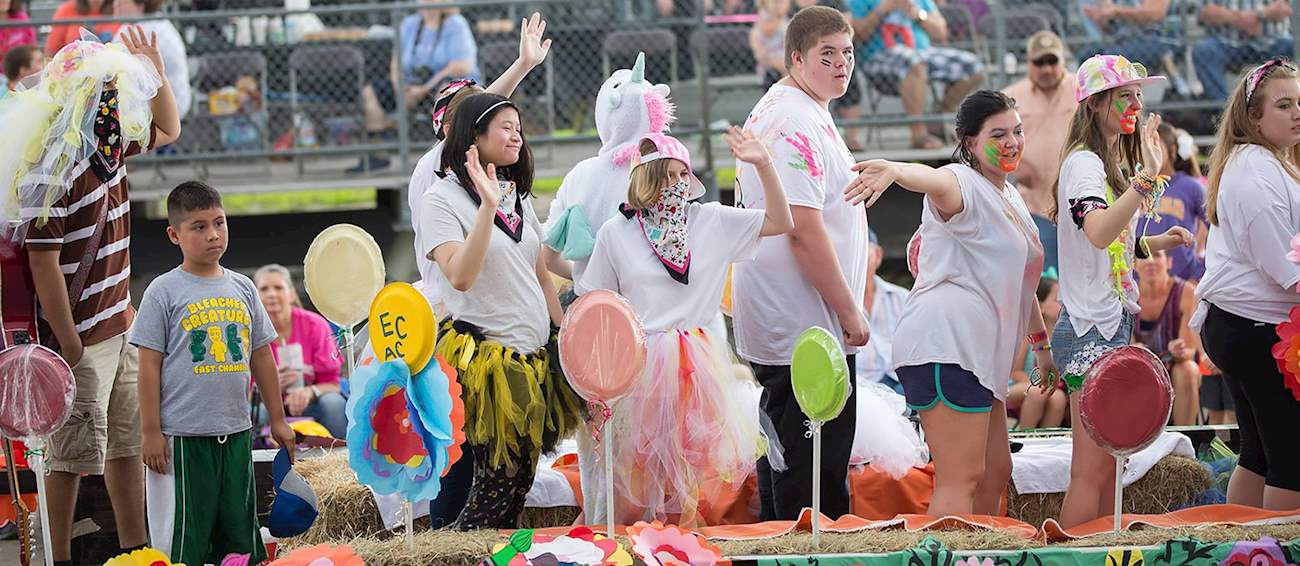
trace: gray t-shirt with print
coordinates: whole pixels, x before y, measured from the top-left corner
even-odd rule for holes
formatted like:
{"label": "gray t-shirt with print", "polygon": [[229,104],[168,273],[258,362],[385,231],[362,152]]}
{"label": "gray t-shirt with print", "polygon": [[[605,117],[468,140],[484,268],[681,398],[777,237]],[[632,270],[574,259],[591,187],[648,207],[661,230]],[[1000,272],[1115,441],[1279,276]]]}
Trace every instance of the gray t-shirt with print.
{"label": "gray t-shirt with print", "polygon": [[199,277],[178,267],[152,281],[143,295],[130,338],[130,344],[162,353],[160,423],[163,434],[170,436],[220,436],[238,433],[250,429],[249,404],[252,352],[269,345],[277,335],[249,277],[229,270],[214,278]]}

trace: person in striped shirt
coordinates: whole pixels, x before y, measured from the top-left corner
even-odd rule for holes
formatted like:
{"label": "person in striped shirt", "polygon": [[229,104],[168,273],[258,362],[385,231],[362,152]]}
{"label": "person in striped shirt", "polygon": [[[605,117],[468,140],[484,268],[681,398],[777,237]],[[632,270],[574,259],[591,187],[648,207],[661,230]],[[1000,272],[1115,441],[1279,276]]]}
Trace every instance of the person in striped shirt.
{"label": "person in striped shirt", "polygon": [[[129,294],[130,207],[124,158],[175,141],[181,129],[178,114],[155,37],[135,27],[122,36],[127,53],[148,61],[134,65],[100,57],[114,50],[99,44],[80,45],[83,55],[56,56],[52,65],[64,70],[83,64],[86,77],[95,75],[94,65],[111,65],[139,74],[156,73],[160,83],[148,104],[151,117],[144,142],[129,140],[129,121],[120,118],[133,110],[132,89],[118,86],[146,82],[139,76],[112,75],[88,89],[63,91],[87,93],[99,99],[93,126],[79,133],[95,140],[95,153],[64,156],[75,161],[69,186],[50,188],[62,193],[43,214],[30,221],[25,240],[38,301],[60,353],[73,370],[77,390],[70,419],[50,439],[48,453],[48,500],[54,564],[71,564],[69,546],[80,475],[103,475],[114,508],[119,544],[126,551],[146,543],[140,422],[137,395],[137,352],[126,340],[134,315]],[[61,81],[61,76],[47,68],[43,81]],[[77,100],[55,100],[69,106],[91,101]]]}

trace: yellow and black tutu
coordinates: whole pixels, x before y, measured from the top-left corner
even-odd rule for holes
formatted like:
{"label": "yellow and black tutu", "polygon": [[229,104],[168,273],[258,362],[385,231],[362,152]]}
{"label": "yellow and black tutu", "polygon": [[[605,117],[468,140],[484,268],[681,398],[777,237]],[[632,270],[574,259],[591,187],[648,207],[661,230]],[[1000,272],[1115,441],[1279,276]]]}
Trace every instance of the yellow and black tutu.
{"label": "yellow and black tutu", "polygon": [[479,329],[468,323],[447,319],[442,324],[434,352],[456,368],[463,392],[466,411],[465,431],[468,444],[487,450],[489,465],[493,468],[519,465],[524,457],[529,458],[529,465],[535,465],[539,455],[553,451],[557,443],[577,430],[581,422],[582,400],[569,385],[560,368],[553,335],[547,346],[530,353],[520,353],[485,337]]}

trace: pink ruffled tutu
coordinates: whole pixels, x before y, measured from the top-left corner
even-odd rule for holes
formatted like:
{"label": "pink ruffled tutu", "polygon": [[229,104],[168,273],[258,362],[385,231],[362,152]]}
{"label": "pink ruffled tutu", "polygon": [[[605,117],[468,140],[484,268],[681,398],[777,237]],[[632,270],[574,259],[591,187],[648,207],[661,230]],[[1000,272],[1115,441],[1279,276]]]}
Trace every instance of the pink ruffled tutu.
{"label": "pink ruffled tutu", "polygon": [[[653,333],[647,336],[647,370],[630,392],[613,405],[611,422],[604,428],[614,435],[601,438],[612,440],[616,502],[615,517],[622,524],[637,520],[670,520],[682,526],[699,526],[698,504],[704,485],[735,488],[744,482],[767,447],[748,393],[753,387],[748,372],[736,364],[725,339],[718,339],[704,328]],[[595,449],[596,469],[603,467],[604,447]],[[584,489],[585,495],[592,496],[594,490]]]}

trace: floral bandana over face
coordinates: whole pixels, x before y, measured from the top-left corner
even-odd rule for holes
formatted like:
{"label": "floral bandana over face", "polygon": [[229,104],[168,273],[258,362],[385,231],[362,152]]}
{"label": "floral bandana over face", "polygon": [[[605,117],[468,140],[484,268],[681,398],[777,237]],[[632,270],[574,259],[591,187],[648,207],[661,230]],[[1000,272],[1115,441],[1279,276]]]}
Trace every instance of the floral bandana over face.
{"label": "floral bandana over face", "polygon": [[683,284],[689,284],[690,255],[687,219],[687,213],[689,185],[685,182],[680,182],[663,189],[656,203],[647,210],[635,210],[625,203],[621,210],[629,218],[635,216],[654,252],[673,279]]}
{"label": "floral bandana over face", "polygon": [[116,89],[106,89],[102,93],[96,111],[93,128],[97,140],[95,154],[90,160],[90,167],[100,182],[108,182],[122,165],[123,145],[118,109],[118,94]]}

